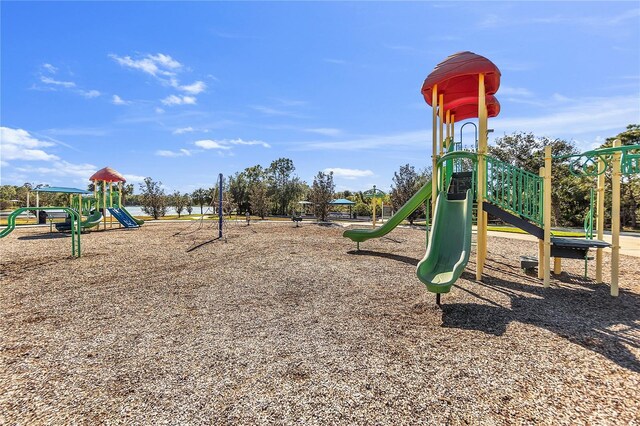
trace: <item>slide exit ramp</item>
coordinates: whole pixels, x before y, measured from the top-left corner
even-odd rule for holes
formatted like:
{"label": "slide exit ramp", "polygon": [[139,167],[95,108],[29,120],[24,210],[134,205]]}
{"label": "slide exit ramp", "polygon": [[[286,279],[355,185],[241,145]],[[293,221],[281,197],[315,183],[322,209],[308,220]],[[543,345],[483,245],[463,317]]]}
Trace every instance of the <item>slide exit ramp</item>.
{"label": "slide exit ramp", "polygon": [[426,184],[421,187],[398,211],[381,226],[373,229],[352,229],[346,230],[342,236],[348,238],[355,242],[359,243],[369,239],[382,237],[391,231],[401,223],[423,203],[431,198],[432,192],[432,182],[430,179]]}
{"label": "slide exit ramp", "polygon": [[473,195],[471,189],[464,200],[449,200],[446,193],[440,193],[437,198],[435,214],[433,220],[432,232],[429,237],[429,242],[425,256],[419,263],[416,270],[417,277],[426,285],[429,291],[438,294],[439,302],[439,294],[449,292],[451,287],[463,272],[469,259],[471,250]]}
{"label": "slide exit ramp", "polygon": [[136,224],[140,226],[144,224],[144,220],[140,219],[139,219],[134,216],[123,206],[121,206],[120,209],[121,210],[133,220]]}
{"label": "slide exit ramp", "polygon": [[139,226],[129,215],[124,212],[119,208],[112,207],[108,209],[112,216],[114,216],[118,222],[122,224],[126,228],[139,228]]}

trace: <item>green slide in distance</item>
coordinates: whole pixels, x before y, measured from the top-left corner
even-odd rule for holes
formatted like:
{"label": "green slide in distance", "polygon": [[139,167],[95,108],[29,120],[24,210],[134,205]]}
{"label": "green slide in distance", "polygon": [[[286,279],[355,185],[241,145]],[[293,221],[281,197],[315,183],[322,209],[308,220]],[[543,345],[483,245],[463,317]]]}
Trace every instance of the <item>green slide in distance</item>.
{"label": "green slide in distance", "polygon": [[[80,222],[80,226],[83,231],[97,226],[103,218],[102,213],[98,210],[94,210],[85,220]],[[70,231],[71,227],[70,219],[62,223],[56,223],[55,226],[56,230],[61,232],[66,231]]]}
{"label": "green slide in distance", "polygon": [[383,236],[390,232],[419,207],[422,203],[431,198],[432,190],[432,183],[430,179],[426,184],[421,187],[398,211],[381,226],[374,229],[351,229],[347,230],[343,233],[343,237],[349,238],[353,241],[358,243],[373,238],[378,238]]}
{"label": "green slide in distance", "polygon": [[417,277],[425,284],[430,292],[437,293],[447,293],[462,273],[469,259],[471,248],[473,196],[469,189],[465,200],[447,200],[447,193],[440,193],[437,198],[435,214],[433,220],[433,224],[425,257],[419,263],[416,270]]}
{"label": "green slide in distance", "polygon": [[139,226],[141,226],[143,223],[144,225],[144,220],[136,218],[123,207],[121,205],[120,210],[122,211],[127,215]]}

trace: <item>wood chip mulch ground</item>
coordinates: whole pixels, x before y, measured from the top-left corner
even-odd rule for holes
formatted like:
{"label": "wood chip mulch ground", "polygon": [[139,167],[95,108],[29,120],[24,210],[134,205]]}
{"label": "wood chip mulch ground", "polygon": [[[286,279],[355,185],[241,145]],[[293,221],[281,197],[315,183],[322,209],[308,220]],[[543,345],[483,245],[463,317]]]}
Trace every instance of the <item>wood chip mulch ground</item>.
{"label": "wood chip mulch ground", "polygon": [[[115,230],[82,235],[83,258],[70,259],[70,240],[42,228],[19,229],[0,241],[0,424],[393,424],[640,424],[640,266],[637,258],[622,256],[620,297],[609,297],[609,287],[582,277],[583,261],[564,261],[565,271],[545,290],[538,279],[519,270],[519,255],[537,255],[537,243],[490,237],[485,282],[475,282],[475,252],[465,273],[439,308],[415,275],[415,266],[424,254],[424,230],[397,229],[386,238],[364,242],[358,254],[353,243],[341,237],[343,228],[305,223],[297,229],[290,223],[260,223],[228,226],[226,240],[215,240],[216,230],[196,224],[147,224],[135,231]],[[605,256],[605,275],[609,272],[609,256]]]}

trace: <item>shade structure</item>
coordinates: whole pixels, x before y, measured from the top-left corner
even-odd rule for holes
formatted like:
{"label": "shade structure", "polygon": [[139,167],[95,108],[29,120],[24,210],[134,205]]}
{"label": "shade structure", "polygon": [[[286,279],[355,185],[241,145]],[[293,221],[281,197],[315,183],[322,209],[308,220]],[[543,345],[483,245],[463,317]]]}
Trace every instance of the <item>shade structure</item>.
{"label": "shade structure", "polygon": [[342,198],[340,199],[336,199],[331,201],[329,204],[336,205],[355,205],[356,203],[352,201],[347,199]]}
{"label": "shade structure", "polygon": [[[467,102],[461,102],[459,99],[457,102],[453,102],[444,105],[444,110],[450,112],[451,116],[454,116],[456,122],[471,118],[478,118],[478,97],[472,98],[460,98]],[[494,95],[486,96],[486,105],[489,118],[496,117],[500,112],[500,104]]]}
{"label": "shade structure", "polygon": [[495,64],[486,58],[468,51],[453,54],[437,65],[425,80],[421,91],[427,104],[432,105],[432,97],[433,87],[437,84],[437,93],[443,95],[446,103],[460,98],[478,96],[478,86],[479,74],[485,74],[485,93],[490,96],[498,91],[501,73]]}
{"label": "shade structure", "polygon": [[367,198],[384,198],[385,194],[386,193],[379,189],[371,189],[363,192],[363,195]]}
{"label": "shade structure", "polygon": [[91,194],[91,191],[76,188],[62,187],[42,187],[40,188],[36,188],[31,190],[33,192],[59,193],[74,194]]}
{"label": "shade structure", "polygon": [[95,173],[88,179],[94,181],[99,180],[97,181],[116,182],[126,182],[126,179],[120,173],[109,167],[105,167],[99,170]]}

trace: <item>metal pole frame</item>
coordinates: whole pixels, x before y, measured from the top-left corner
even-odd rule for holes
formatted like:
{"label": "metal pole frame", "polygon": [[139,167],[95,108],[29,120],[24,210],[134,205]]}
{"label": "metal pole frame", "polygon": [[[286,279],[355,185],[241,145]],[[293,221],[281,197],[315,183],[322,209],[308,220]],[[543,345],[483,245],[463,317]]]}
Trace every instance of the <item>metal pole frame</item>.
{"label": "metal pole frame", "polygon": [[219,238],[222,239],[223,235],[223,219],[222,215],[223,213],[222,209],[223,195],[223,175],[221,172],[219,175],[219,206],[218,210],[219,220]]}

